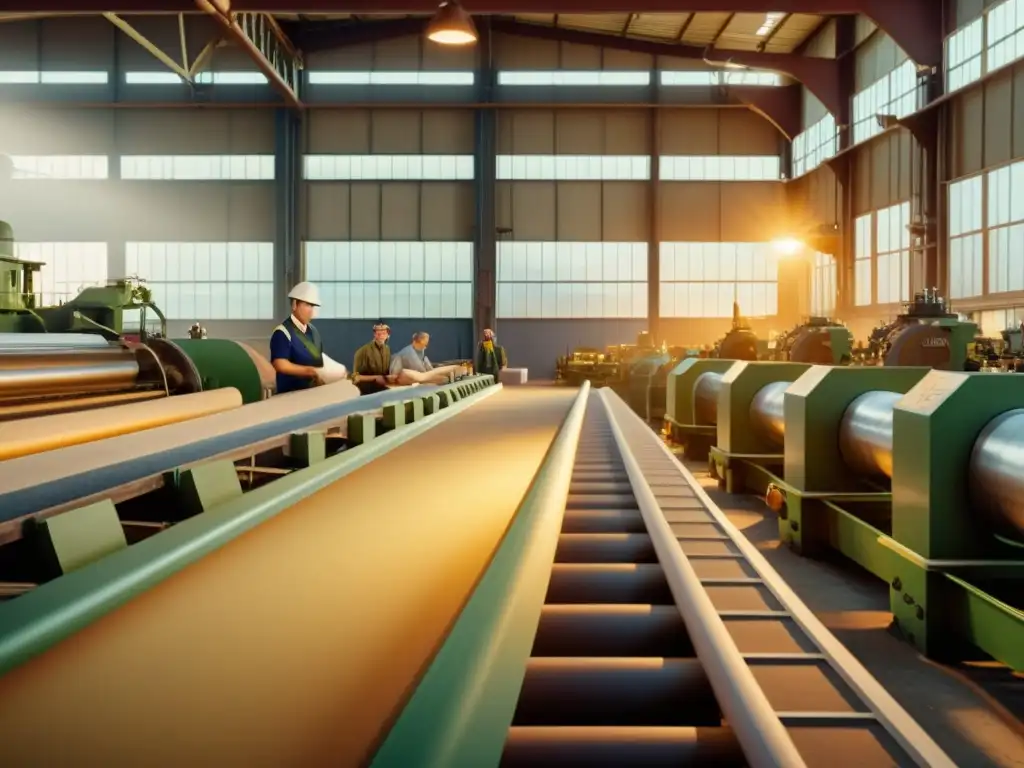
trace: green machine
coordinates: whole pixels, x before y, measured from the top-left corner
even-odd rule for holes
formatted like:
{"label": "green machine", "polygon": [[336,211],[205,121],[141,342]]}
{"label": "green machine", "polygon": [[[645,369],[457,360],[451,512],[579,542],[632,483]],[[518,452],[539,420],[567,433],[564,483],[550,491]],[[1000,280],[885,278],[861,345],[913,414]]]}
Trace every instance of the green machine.
{"label": "green machine", "polygon": [[37,306],[36,277],[43,263],[17,260],[14,255],[14,233],[9,225],[0,221],[0,419],[65,412],[230,387],[238,389],[245,403],[260,401],[273,390],[273,374],[268,362],[245,344],[223,339],[166,339],[166,318],[152,301],[150,291],[139,281],[119,280],[105,286],[87,287],[67,303],[51,306]]}
{"label": "green machine", "polygon": [[[782,392],[781,419],[777,392],[751,410],[752,431],[771,434],[783,453],[782,478],[759,469],[769,506],[779,513],[780,539],[804,555],[817,556],[830,550],[839,552],[889,584],[893,617],[907,639],[928,655],[943,659],[967,659],[978,649],[1018,671],[1024,671],[1024,377],[903,368],[815,366]],[[725,484],[736,485],[739,479],[733,469]]]}
{"label": "green machine", "polygon": [[945,300],[932,289],[915,293],[913,301],[905,305],[905,311],[890,324],[874,329],[869,339],[866,362],[891,366],[925,366],[939,370],[964,371],[967,367],[970,348],[978,331],[978,325],[948,310]]}
{"label": "green machine", "polygon": [[851,362],[853,347],[853,338],[848,328],[840,322],[828,318],[818,317],[811,317],[804,323],[783,334],[770,343],[766,359],[774,360],[816,364],[845,365]]}

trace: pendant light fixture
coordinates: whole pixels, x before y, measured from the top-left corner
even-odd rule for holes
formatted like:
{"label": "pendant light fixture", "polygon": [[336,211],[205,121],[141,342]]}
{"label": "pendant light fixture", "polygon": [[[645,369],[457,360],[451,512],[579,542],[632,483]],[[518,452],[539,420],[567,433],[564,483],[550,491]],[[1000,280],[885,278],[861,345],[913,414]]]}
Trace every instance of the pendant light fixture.
{"label": "pendant light fixture", "polygon": [[477,31],[470,15],[465,11],[457,0],[444,0],[428,24],[426,32],[428,39],[439,44],[455,46],[468,45],[476,43],[478,39]]}

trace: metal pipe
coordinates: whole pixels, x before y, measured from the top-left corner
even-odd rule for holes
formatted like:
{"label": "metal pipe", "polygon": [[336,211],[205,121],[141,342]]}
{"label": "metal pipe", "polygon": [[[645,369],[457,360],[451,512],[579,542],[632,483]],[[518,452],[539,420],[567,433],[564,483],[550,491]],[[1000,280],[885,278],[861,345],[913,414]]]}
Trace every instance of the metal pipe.
{"label": "metal pipe", "polygon": [[1024,544],[1024,409],[1017,409],[1005,413],[991,420],[981,433],[974,445],[969,464],[969,487],[971,498],[991,523],[997,532]]}
{"label": "metal pipe", "polygon": [[134,387],[140,369],[132,356],[123,360],[115,361],[99,361],[89,364],[43,366],[30,368],[0,368],[0,396],[75,394],[88,391],[114,391]]}
{"label": "metal pipe", "polygon": [[839,446],[842,457],[851,470],[861,475],[892,477],[893,415],[894,406],[904,396],[900,393],[885,391],[869,391],[856,398],[847,408],[841,420],[839,431]]}
{"label": "metal pipe", "polygon": [[694,401],[694,410],[697,424],[712,425],[717,424],[717,414],[719,394],[722,388],[722,374],[711,372],[707,372],[698,377],[694,385],[693,397]]}
{"label": "metal pipe", "polygon": [[784,395],[791,382],[785,381],[768,384],[761,388],[755,395],[751,402],[749,418],[752,426],[759,435],[769,442],[775,445],[784,445],[785,428],[784,415]]}

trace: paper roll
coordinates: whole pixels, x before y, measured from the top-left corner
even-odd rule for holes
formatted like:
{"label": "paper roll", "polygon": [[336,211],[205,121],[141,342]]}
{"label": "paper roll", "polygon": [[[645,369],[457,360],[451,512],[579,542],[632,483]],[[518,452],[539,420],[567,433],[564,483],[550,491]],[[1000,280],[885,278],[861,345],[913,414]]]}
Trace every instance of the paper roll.
{"label": "paper roll", "polygon": [[241,393],[233,387],[152,401],[73,413],[39,417],[0,423],[0,461],[6,460],[117,436],[193,419],[236,408],[242,405]]}

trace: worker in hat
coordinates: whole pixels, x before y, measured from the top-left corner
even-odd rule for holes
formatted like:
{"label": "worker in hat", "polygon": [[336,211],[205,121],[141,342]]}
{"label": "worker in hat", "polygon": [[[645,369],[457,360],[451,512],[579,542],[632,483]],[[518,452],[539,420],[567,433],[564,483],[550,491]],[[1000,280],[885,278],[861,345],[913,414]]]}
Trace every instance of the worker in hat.
{"label": "worker in hat", "polygon": [[373,339],[356,351],[353,364],[354,381],[361,394],[368,395],[386,390],[389,384],[394,383],[394,377],[390,375],[391,351],[388,345],[390,327],[381,319],[373,327]]}
{"label": "worker in hat", "polygon": [[483,338],[478,347],[475,362],[475,373],[492,375],[497,382],[500,371],[507,367],[508,362],[504,348],[498,345],[494,331],[488,328],[483,331]]}
{"label": "worker in hat", "polygon": [[[300,282],[289,292],[288,297],[291,301],[291,316],[273,330],[270,342],[271,362],[276,372],[277,393],[282,394],[307,389],[330,380],[341,378],[347,373],[343,367],[324,354],[320,335],[311,322],[320,304],[320,298],[317,286],[309,282]],[[327,368],[331,374],[328,379]]]}

